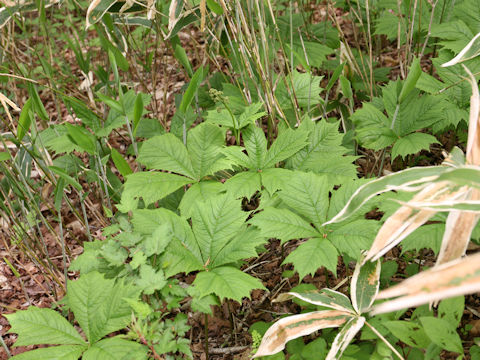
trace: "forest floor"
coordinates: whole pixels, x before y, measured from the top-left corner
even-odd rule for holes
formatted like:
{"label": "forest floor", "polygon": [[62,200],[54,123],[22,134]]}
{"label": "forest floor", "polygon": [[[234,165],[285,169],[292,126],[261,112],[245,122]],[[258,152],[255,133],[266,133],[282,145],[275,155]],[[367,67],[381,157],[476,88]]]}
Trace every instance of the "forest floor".
{"label": "forest floor", "polygon": [[[301,307],[292,302],[271,303],[278,294],[288,291],[299,284],[298,275],[287,278],[281,275],[284,271],[292,269],[291,265],[282,265],[283,260],[299,243],[292,241],[282,247],[278,241],[272,240],[260,256],[245,262],[244,270],[262,280],[268,291],[254,290],[251,299],[244,299],[242,303],[228,302],[214,309],[214,314],[208,318],[208,338],[210,359],[250,359],[252,339],[248,330],[253,323],[261,321],[270,322],[284,314],[297,314]],[[64,288],[45,274],[44,270],[27,257],[9,236],[5,228],[8,224],[0,218],[0,259],[6,258],[18,272],[18,277],[5,262],[0,262],[0,314],[7,314],[33,305],[47,308],[58,302],[64,294]],[[154,94],[151,107],[152,114],[167,114],[167,121],[174,113],[174,96],[186,82],[175,58],[165,51],[165,60],[157,77],[162,79],[155,90],[147,82],[145,91]],[[317,288],[329,287],[348,294],[348,279],[353,273],[353,265],[340,262],[336,274],[321,269],[313,276],[307,275],[302,282],[313,285]],[[88,240],[84,230],[69,209],[62,210],[66,232],[65,239],[68,255],[67,266],[83,251],[82,243]],[[473,339],[480,336],[480,297],[467,295],[465,312],[461,327],[470,324],[470,330],[462,333],[464,342],[473,344]],[[189,312],[189,317],[191,348],[195,359],[205,360],[205,350],[204,315]],[[88,214],[91,234],[94,239],[102,239],[101,230],[108,222],[104,217],[96,215],[102,210],[101,198],[92,191],[88,198],[90,213]],[[41,228],[50,258],[57,269],[56,277],[64,284],[61,246],[47,229]],[[447,134],[441,139],[442,144],[433,146],[431,152],[424,152],[419,165],[439,164],[442,160],[441,149],[450,149],[456,144],[454,134]],[[194,66],[203,46],[201,36],[192,30],[181,33],[182,45],[190,55]],[[49,92],[39,94],[51,118],[61,122],[73,122],[72,118],[64,108],[59,114]],[[359,176],[369,174],[374,170],[379,158],[374,152],[365,151],[357,161]],[[0,333],[13,356],[34,347],[12,348],[17,335],[7,333],[10,327],[5,317],[0,316]],[[390,75],[393,79],[398,75],[397,68],[396,49],[392,49],[383,59],[386,66],[393,67]],[[108,140],[119,149],[125,149],[129,146],[128,136],[118,131]],[[72,51],[65,47],[62,56],[76,74],[80,73]],[[434,265],[434,253],[425,250],[422,256],[423,260],[422,267]],[[399,261],[399,249],[394,249],[386,255],[385,259]],[[195,275],[187,275],[179,280],[191,284]],[[0,346],[0,360],[7,360],[7,353]],[[444,352],[442,359],[453,359],[455,355]],[[68,279],[76,279],[77,273],[69,272]],[[45,188],[45,192],[53,197],[53,189]],[[397,170],[394,163],[393,169],[387,166],[386,171]],[[84,100],[89,101],[85,94],[79,94]],[[392,278],[392,282],[401,281],[401,278]],[[406,267],[400,263],[399,272]],[[49,216],[48,208],[44,216]],[[427,60],[424,67],[430,66]],[[26,94],[18,94],[20,98]]]}

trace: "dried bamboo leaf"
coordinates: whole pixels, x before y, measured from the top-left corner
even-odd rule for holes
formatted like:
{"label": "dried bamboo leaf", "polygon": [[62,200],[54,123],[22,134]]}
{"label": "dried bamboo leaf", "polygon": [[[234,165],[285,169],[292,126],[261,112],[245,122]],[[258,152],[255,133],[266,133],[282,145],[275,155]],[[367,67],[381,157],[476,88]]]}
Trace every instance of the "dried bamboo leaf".
{"label": "dried bamboo leaf", "polygon": [[326,310],[290,316],[279,320],[268,329],[263,338],[258,350],[253,358],[274,354],[284,349],[286,343],[293,339],[310,334],[318,330],[326,328],[338,327],[342,325],[348,320],[352,318],[351,312],[335,310]]}
{"label": "dried bamboo leaf", "polygon": [[462,259],[458,259],[432,268],[418,274],[410,278],[395,286],[382,291],[378,294],[377,299],[386,299],[396,297],[396,299],[375,306],[372,310],[372,315],[376,314],[385,313],[441,300],[445,298],[474,293],[480,291],[480,252]]}
{"label": "dried bamboo leaf", "polygon": [[[470,238],[472,232],[479,219],[479,215],[475,213],[458,211],[450,211],[446,222],[446,226],[439,255],[436,264],[436,266],[440,265],[459,258],[465,254]],[[472,189],[467,196],[474,200],[480,200],[480,191],[476,189]]]}

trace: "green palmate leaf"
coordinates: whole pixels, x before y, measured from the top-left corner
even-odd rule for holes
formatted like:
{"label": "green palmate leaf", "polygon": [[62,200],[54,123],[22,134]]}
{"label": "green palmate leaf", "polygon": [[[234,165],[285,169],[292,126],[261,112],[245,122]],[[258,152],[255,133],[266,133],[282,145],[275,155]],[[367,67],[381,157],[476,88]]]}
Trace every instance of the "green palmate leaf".
{"label": "green palmate leaf", "polygon": [[218,267],[206,272],[200,272],[193,283],[201,297],[211,294],[215,294],[221,299],[232,299],[241,303],[242,297],[250,297],[250,291],[254,289],[265,289],[262,283],[257,279],[233,267]]}
{"label": "green palmate leaf", "polygon": [[250,198],[256,191],[260,191],[262,186],[262,178],[260,172],[249,171],[241,172],[229,179],[225,182],[225,186],[227,190],[234,198],[245,197]]}
{"label": "green palmate leaf", "polygon": [[271,196],[278,190],[283,189],[293,176],[293,172],[287,169],[281,168],[270,168],[262,170],[261,174],[261,178],[262,186],[268,191]]}
{"label": "green palmate leaf", "polygon": [[472,40],[465,46],[455,58],[448,62],[443,64],[442,66],[445,67],[454,65],[468,60],[477,57],[480,53],[480,33],[478,33],[478,34],[474,36]]}
{"label": "green palmate leaf", "polygon": [[333,360],[341,358],[342,354],[358,332],[363,326],[365,322],[365,318],[360,316],[361,317],[354,317],[350,318],[346,324],[342,328],[333,341],[331,349],[327,355],[326,360]]}
{"label": "green palmate leaf", "polygon": [[463,353],[463,348],[461,340],[456,330],[456,326],[446,321],[446,320],[433,317],[421,317],[420,321],[424,328],[425,332],[430,339],[432,341],[443,349],[459,353]]}
{"label": "green palmate leaf", "polygon": [[401,341],[410,346],[417,348],[426,348],[430,345],[431,341],[426,334],[423,328],[418,324],[412,321],[386,321],[381,324],[386,327],[391,333]]}
{"label": "green palmate leaf", "polygon": [[187,144],[188,150],[196,179],[200,179],[208,175],[210,175],[223,168],[217,168],[214,166],[216,162],[222,158],[221,149],[224,144],[224,134],[221,129],[217,126],[205,123],[202,123],[194,128],[188,133]]}
{"label": "green palmate leaf", "polygon": [[87,345],[64,345],[60,346],[37,349],[19,354],[12,357],[9,359],[16,360],[78,360],[81,356],[83,352],[87,349]]}
{"label": "green palmate leaf", "polygon": [[85,345],[85,341],[69,322],[53,309],[30,307],[24,311],[18,311],[13,314],[5,315],[12,327],[8,332],[17,333],[18,338],[14,346],[22,346],[43,344],[66,345]]}
{"label": "green palmate leaf", "polygon": [[313,275],[320,267],[324,267],[336,274],[338,256],[336,248],[331,243],[329,240],[321,238],[313,238],[302,244],[285,258],[284,263],[293,263],[295,269],[299,274],[300,279],[302,279],[308,274]]}
{"label": "green palmate leaf", "polygon": [[413,250],[417,252],[425,248],[433,250],[436,255],[440,249],[444,231],[445,231],[445,224],[429,224],[422,226],[404,239],[401,244],[402,244],[402,253]]}
{"label": "green palmate leaf", "polygon": [[[228,146],[222,150],[222,153],[230,160],[235,164],[240,166],[243,167],[247,168],[251,166],[251,161],[249,157],[243,152],[243,148],[239,146]],[[244,134],[244,138],[245,140],[245,136]]]}
{"label": "green palmate leaf", "polygon": [[244,141],[244,145],[250,159],[248,168],[250,167],[256,170],[262,169],[264,167],[266,152],[267,154],[267,142],[263,130],[258,127],[252,125],[243,131],[242,136]]}
{"label": "green palmate leaf", "polygon": [[192,227],[198,247],[200,250],[203,263],[213,266],[219,253],[229,242],[234,241],[238,231],[243,225],[249,213],[241,211],[241,200],[235,200],[228,194],[216,196],[204,202],[199,202],[194,210],[192,214]]}
{"label": "green palmate leaf", "polygon": [[133,173],[128,163],[116,149],[112,148],[111,152],[111,156],[114,163],[116,167],[122,176],[126,176]]}
{"label": "green palmate leaf", "polygon": [[329,310],[325,311],[318,311],[286,317],[278,321],[267,330],[257,351],[254,358],[262,356],[271,355],[279,352],[284,349],[286,343],[291,340],[310,334],[318,330],[328,328],[338,327],[342,325],[348,320],[352,318],[350,312],[335,310]]}
{"label": "green palmate leaf", "polygon": [[[308,73],[299,73],[296,69],[293,73],[292,79],[293,89],[299,106],[305,108],[319,104],[321,100],[320,95],[321,90],[320,83],[323,77],[319,76],[312,76]],[[284,81],[280,81],[275,93],[284,108],[291,106],[291,90],[287,88]],[[290,81],[287,79],[288,86],[290,87]],[[302,49],[301,53],[303,53]]]}
{"label": "green palmate leaf", "polygon": [[279,194],[281,200],[298,213],[308,219],[319,229],[325,221],[328,208],[329,191],[332,189],[328,183],[326,177],[319,176],[313,173],[293,172],[291,177]]}
{"label": "green palmate leaf", "polygon": [[323,120],[315,123],[306,118],[301,124],[299,129],[309,131],[308,141],[308,145],[298,152],[287,161],[288,168],[314,172],[327,175],[330,183],[335,184],[343,183],[347,180],[356,178],[356,167],[352,162],[357,158],[353,156],[345,156],[348,150],[345,147],[341,146],[344,135],[339,133],[338,128],[338,123],[329,123]]}
{"label": "green palmate leaf", "polygon": [[436,167],[425,167],[408,169],[373,180],[363,185],[357,189],[343,209],[335,216],[325,224],[335,223],[340,222],[357,213],[367,201],[374,196],[391,190],[393,186],[398,186],[407,183],[412,183],[421,184],[419,183],[430,181],[432,177],[436,177],[447,171],[448,167]]}
{"label": "green palmate leaf", "polygon": [[267,153],[265,159],[264,168],[273,167],[279,162],[284,160],[292,156],[301,149],[307,145],[306,141],[308,136],[308,132],[304,131],[297,130],[287,129],[280,134],[270,148]]}
{"label": "green palmate leaf", "polygon": [[251,258],[257,256],[257,247],[265,243],[265,239],[255,227],[245,225],[237,231],[237,234],[234,239],[225,245],[218,253],[214,260],[213,266],[219,266],[234,263],[241,259]]}
{"label": "green palmate leaf", "polygon": [[148,347],[135,342],[122,339],[117,336],[116,337],[108,338],[100,341],[92,345],[83,355],[82,360],[147,360]]}
{"label": "green palmate leaf", "polygon": [[165,252],[160,259],[160,263],[165,272],[165,276],[167,278],[180,273],[185,273],[187,274],[193,271],[203,270],[205,269],[204,264],[200,256],[191,251],[184,239],[178,237],[174,237],[169,244]]}
{"label": "green palmate leaf", "polygon": [[443,319],[447,321],[453,325],[459,326],[462,318],[465,307],[465,296],[459,296],[452,298],[446,299],[441,301],[438,310],[438,317]]}
{"label": "green palmate leaf", "polygon": [[261,103],[254,103],[252,104],[247,106],[243,112],[239,115],[238,120],[238,128],[240,129],[251,124],[252,125],[254,125],[257,120],[268,114],[264,111],[260,111],[263,109],[264,105]]}
{"label": "green palmate leaf", "polygon": [[259,228],[262,234],[267,237],[280,239],[283,242],[292,239],[313,237],[321,235],[306,221],[288,209],[279,209],[271,207],[267,207],[265,210],[257,214],[250,222]]}
{"label": "green palmate leaf", "polygon": [[429,134],[421,133],[413,133],[408,135],[397,140],[394,145],[392,149],[392,159],[394,159],[398,156],[404,158],[408,155],[417,153],[423,150],[428,150],[430,145],[434,143],[439,144],[439,141],[433,136]]}
{"label": "green palmate leaf", "polygon": [[135,209],[138,201],[141,197],[147,206],[163,198],[183,186],[193,182],[193,180],[185,177],[174,174],[159,172],[139,172],[127,176],[127,180],[125,183],[124,190],[122,194],[121,204],[116,207],[123,212],[126,212]]}
{"label": "green palmate leaf", "polygon": [[320,290],[314,290],[306,292],[292,292],[286,293],[279,295],[275,301],[284,301],[293,297],[295,297],[314,305],[328,307],[337,310],[355,312],[348,297],[340,292],[336,291],[326,288]]}
{"label": "green palmate leaf", "polygon": [[355,220],[353,221],[347,221],[340,224],[335,224],[329,225],[328,230],[332,232],[327,232],[327,237],[338,250],[341,254],[346,254],[355,259],[361,251],[369,249],[380,227],[379,221],[367,220]]}
{"label": "green palmate leaf", "polygon": [[179,205],[179,209],[182,216],[186,218],[190,218],[192,214],[195,205],[197,201],[205,201],[209,198],[218,194],[225,191],[224,185],[220,182],[216,181],[201,181],[201,182],[193,184],[184,195]]}
{"label": "green palmate leaf", "polygon": [[153,294],[157,290],[162,289],[167,283],[165,276],[162,270],[155,271],[150,265],[146,264],[142,264],[140,267],[140,276],[138,280],[137,278],[136,284],[141,288],[143,293],[149,295]]}
{"label": "green palmate leaf", "polygon": [[81,276],[79,280],[69,282],[68,304],[90,343],[97,341],[106,335],[123,328],[131,321],[131,310],[129,306],[123,299],[128,298],[134,299],[138,297],[138,292],[133,286],[125,285],[121,283],[115,283],[115,280],[105,279],[99,272],[91,272]]}
{"label": "green palmate leaf", "polygon": [[361,109],[357,110],[351,117],[351,119],[357,128],[356,131],[358,140],[366,147],[375,150],[380,150],[392,144],[397,138],[394,132],[390,128],[390,121],[383,113],[370,103],[364,103]]}
{"label": "green palmate leaf", "polygon": [[375,299],[379,290],[380,280],[381,264],[380,260],[373,262],[364,262],[365,254],[362,255],[357,263],[352,279],[351,292],[352,304],[358,314],[364,313],[364,312],[369,310]]}
{"label": "green palmate leaf", "polygon": [[181,174],[189,177],[193,179],[195,178],[195,172],[187,150],[183,144],[175,135],[169,133],[160,136],[156,136],[144,142],[139,153],[138,161],[146,166],[150,169],[165,170]]}

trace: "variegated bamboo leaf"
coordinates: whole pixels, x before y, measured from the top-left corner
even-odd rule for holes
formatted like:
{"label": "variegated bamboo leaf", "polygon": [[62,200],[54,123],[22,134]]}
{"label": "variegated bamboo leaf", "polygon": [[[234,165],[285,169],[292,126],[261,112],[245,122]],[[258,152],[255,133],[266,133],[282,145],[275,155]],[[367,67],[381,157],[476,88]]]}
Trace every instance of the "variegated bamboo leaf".
{"label": "variegated bamboo leaf", "polygon": [[372,315],[390,312],[423,304],[461,295],[471,294],[480,291],[480,252],[462,259],[458,259],[432,268],[407,279],[400,284],[382,291],[378,294],[377,299],[382,299],[397,298],[377,305],[371,311]]}
{"label": "variegated bamboo leaf", "polygon": [[470,105],[469,124],[467,144],[466,154],[467,164],[480,165],[480,137],[478,133],[478,125],[480,113],[480,97],[477,80],[471,72],[466,66],[462,65],[464,69],[469,76],[470,82],[472,89],[472,95],[470,99]]}
{"label": "variegated bamboo leaf", "polygon": [[365,322],[365,318],[360,316],[351,318],[343,327],[340,331],[335,338],[331,348],[325,360],[333,360],[340,359],[344,351],[349,344],[358,332],[363,326]]}
{"label": "variegated bamboo leaf", "polygon": [[365,184],[358,188],[356,192],[352,196],[343,209],[334,217],[323,225],[340,222],[351,216],[357,211],[370,199],[376,195],[392,190],[395,186],[418,185],[432,181],[448,169],[447,167],[442,167],[437,166],[433,167],[411,168],[376,179]]}
{"label": "variegated bamboo leaf", "polygon": [[310,334],[318,330],[326,328],[338,327],[342,325],[348,320],[352,318],[351,313],[345,311],[333,310],[327,310],[325,311],[317,311],[303,314],[295,315],[281,319],[274,324],[267,330],[257,351],[253,358],[274,354],[284,349],[287,342],[296,338]]}
{"label": "variegated bamboo leaf", "polygon": [[363,253],[357,263],[352,279],[351,288],[351,297],[353,306],[356,312],[359,314],[369,310],[375,299],[379,291],[381,266],[380,260],[373,262],[365,261],[365,256]]}
{"label": "variegated bamboo leaf", "polygon": [[[432,210],[417,210],[410,207],[409,203],[401,207],[391,216],[387,220],[379,231],[366,257],[366,260],[377,260],[432,217],[436,211]],[[453,194],[449,191],[448,182],[440,182],[430,184],[412,198],[411,203],[422,203],[426,201],[436,202],[449,198]],[[456,192],[466,191],[463,189]]]}
{"label": "variegated bamboo leaf", "polygon": [[460,51],[458,55],[451,60],[441,65],[443,67],[449,67],[468,60],[480,55],[480,33],[476,34],[470,42]]}
{"label": "variegated bamboo leaf", "polygon": [[92,25],[99,21],[103,16],[118,0],[93,0],[90,4],[87,10],[86,17],[86,28],[88,29]]}
{"label": "variegated bamboo leaf", "polygon": [[325,288],[325,289],[298,293],[294,292],[285,293],[278,296],[274,301],[277,302],[288,300],[294,297],[302,300],[317,306],[322,306],[337,310],[352,312],[354,312],[351,302],[347,296],[337,291]]}
{"label": "variegated bamboo leaf", "polygon": [[[459,258],[465,254],[473,229],[477,223],[479,218],[479,214],[456,211],[451,211],[449,214],[446,222],[446,226],[438,259],[437,260],[436,265],[440,265]],[[469,192],[468,196],[478,202],[480,198],[480,190],[474,189]],[[480,210],[480,201],[477,205],[477,211]]]}

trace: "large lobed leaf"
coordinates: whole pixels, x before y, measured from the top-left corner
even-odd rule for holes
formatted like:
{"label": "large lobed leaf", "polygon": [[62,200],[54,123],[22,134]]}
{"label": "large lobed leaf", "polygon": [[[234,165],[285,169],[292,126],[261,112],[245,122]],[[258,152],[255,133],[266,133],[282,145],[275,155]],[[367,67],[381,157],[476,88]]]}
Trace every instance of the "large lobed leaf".
{"label": "large lobed leaf", "polygon": [[87,346],[77,345],[63,345],[59,346],[51,347],[37,349],[19,354],[12,357],[9,359],[16,360],[78,360],[82,354],[87,348]]}
{"label": "large lobed leaf", "polygon": [[344,180],[356,178],[356,167],[352,162],[357,158],[353,156],[345,156],[348,150],[341,145],[344,135],[338,131],[338,123],[329,123],[323,120],[315,123],[306,117],[299,126],[299,130],[309,131],[308,140],[308,145],[303,148],[287,160],[287,166],[293,169],[305,171],[312,171],[319,174],[326,174],[331,184],[336,184]]}
{"label": "large lobed leaf", "polygon": [[308,222],[288,209],[283,209],[268,207],[256,215],[250,222],[259,228],[262,234],[263,235],[270,238],[277,238],[283,241],[282,242],[297,238],[307,238],[321,235],[318,231],[313,228]]}
{"label": "large lobed leaf", "polygon": [[195,179],[195,172],[193,165],[186,148],[182,142],[174,135],[168,132],[167,134],[156,136],[144,142],[139,152],[138,161],[150,169],[164,170],[184,175],[192,179]]}
{"label": "large lobed leaf", "polygon": [[135,342],[126,340],[125,340],[117,336],[110,338],[104,339],[92,345],[83,355],[82,360],[147,360],[148,347]]}
{"label": "large lobed leaf", "polygon": [[37,308],[32,306],[23,311],[18,311],[13,314],[4,315],[9,321],[12,327],[9,331],[10,332],[19,334],[15,346],[21,346],[45,344],[60,345],[84,345],[86,344],[83,338],[74,328],[70,323],[57,312],[51,309],[45,308]]}
{"label": "large lobed leaf", "polygon": [[174,174],[159,172],[139,172],[127,176],[127,180],[125,183],[124,190],[122,193],[121,202],[117,207],[120,211],[125,212],[133,210],[137,207],[138,200],[142,198],[146,206],[148,206],[170,194],[183,186],[193,182],[192,179]]}
{"label": "large lobed leaf", "polygon": [[123,328],[131,321],[131,309],[127,302],[123,298],[130,298],[135,299],[139,296],[137,289],[131,285],[127,285],[110,279],[105,279],[103,275],[97,272],[92,272],[82,275],[77,281],[69,281],[68,288],[69,290],[67,302],[90,343],[94,343],[106,335]]}
{"label": "large lobed leaf", "polygon": [[261,282],[261,281],[235,268],[226,266],[221,266],[208,271],[200,272],[193,283],[200,297],[206,296],[210,294],[215,294],[221,299],[232,299],[241,303],[242,297],[249,297],[250,291],[254,289],[266,289]]}

